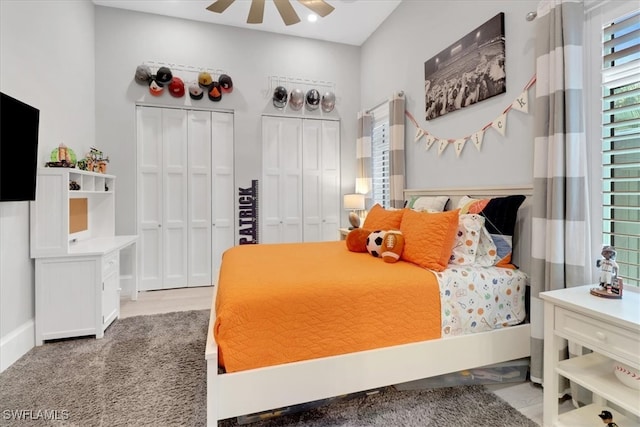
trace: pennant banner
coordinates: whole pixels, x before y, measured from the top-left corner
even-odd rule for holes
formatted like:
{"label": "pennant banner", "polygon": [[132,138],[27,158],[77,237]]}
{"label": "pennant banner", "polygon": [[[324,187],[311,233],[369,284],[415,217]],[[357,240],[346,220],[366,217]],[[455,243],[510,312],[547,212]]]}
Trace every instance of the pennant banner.
{"label": "pennant banner", "polygon": [[445,139],[443,139],[438,141],[439,144],[438,149],[438,155],[440,156],[442,153],[447,147],[449,142]]}
{"label": "pennant banner", "polygon": [[524,91],[511,105],[512,108],[519,111],[526,113],[528,113],[528,92]]}
{"label": "pennant banner", "polygon": [[480,151],[481,149],[482,144],[484,136],[484,130],[480,130],[472,135],[471,139],[475,147]]}
{"label": "pennant banner", "polygon": [[466,142],[466,139],[462,138],[463,139],[459,139],[454,142],[455,152],[456,150],[456,156],[459,157]]}
{"label": "pennant banner", "polygon": [[459,157],[465,146],[467,141],[470,140],[479,152],[481,150],[485,132],[489,127],[493,128],[503,136],[506,136],[507,118],[507,113],[513,109],[524,113],[528,113],[528,91],[536,81],[535,74],[529,81],[520,95],[503,111],[501,115],[481,129],[469,135],[462,138],[440,138],[431,134],[426,130],[420,128],[417,122],[410,112],[405,111],[405,114],[417,128],[414,142],[418,142],[424,135],[425,139],[425,150],[429,150],[433,144],[438,143],[438,157],[444,152],[449,144],[454,144],[456,157]]}
{"label": "pennant banner", "polygon": [[491,127],[492,127],[498,131],[502,136],[505,136],[506,132],[506,113],[502,113],[498,118],[493,121]]}

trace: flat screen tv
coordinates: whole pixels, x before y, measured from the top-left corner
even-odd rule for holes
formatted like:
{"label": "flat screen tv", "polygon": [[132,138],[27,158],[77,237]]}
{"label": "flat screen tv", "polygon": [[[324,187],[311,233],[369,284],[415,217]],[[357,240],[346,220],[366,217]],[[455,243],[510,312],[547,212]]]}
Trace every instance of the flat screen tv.
{"label": "flat screen tv", "polygon": [[33,107],[4,93],[0,93],[0,201],[26,201],[35,200],[36,192],[39,122],[39,109]]}

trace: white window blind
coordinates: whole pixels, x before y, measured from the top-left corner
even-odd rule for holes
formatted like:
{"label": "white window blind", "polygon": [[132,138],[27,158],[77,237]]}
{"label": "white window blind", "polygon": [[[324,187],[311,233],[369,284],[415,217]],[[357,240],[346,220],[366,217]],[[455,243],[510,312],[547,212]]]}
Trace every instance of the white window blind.
{"label": "white window blind", "polygon": [[374,204],[378,203],[385,208],[389,208],[391,203],[390,197],[389,154],[390,147],[389,140],[389,105],[385,102],[380,106],[371,111],[372,120],[372,197]]}
{"label": "white window blind", "polygon": [[626,285],[640,286],[640,10],[615,21],[603,29],[602,110],[603,114],[602,155],[603,177],[603,243],[614,246],[617,251],[617,261],[619,268],[619,275]]}

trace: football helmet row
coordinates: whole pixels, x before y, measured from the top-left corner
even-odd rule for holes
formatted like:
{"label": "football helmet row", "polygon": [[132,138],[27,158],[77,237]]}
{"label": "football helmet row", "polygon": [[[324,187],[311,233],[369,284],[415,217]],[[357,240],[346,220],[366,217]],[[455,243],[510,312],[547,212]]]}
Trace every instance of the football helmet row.
{"label": "football helmet row", "polygon": [[273,105],[279,109],[284,109],[288,102],[290,110],[299,111],[305,104],[308,111],[315,111],[320,107],[324,113],[331,112],[335,106],[335,94],[330,91],[325,92],[321,97],[318,89],[310,89],[305,94],[302,90],[297,88],[292,90],[290,94],[284,86],[279,86],[275,88],[273,95]]}

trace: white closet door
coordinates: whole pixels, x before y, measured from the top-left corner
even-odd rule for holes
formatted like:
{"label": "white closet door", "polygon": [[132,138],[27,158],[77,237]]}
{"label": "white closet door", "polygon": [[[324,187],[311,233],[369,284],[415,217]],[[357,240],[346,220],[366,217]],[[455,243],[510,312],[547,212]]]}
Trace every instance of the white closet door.
{"label": "white closet door", "polygon": [[322,163],[322,188],[321,195],[322,217],[322,225],[321,241],[329,241],[336,240],[336,231],[340,225],[340,201],[341,197],[340,174],[340,122],[336,121],[322,121],[322,149],[321,153]]}
{"label": "white closet door", "polygon": [[212,256],[208,259],[212,264],[213,277],[212,283],[217,284],[223,251],[235,245],[235,201],[234,168],[234,115],[230,113],[213,112],[211,121],[212,137],[211,141],[212,153],[212,187],[211,198],[212,224]]}
{"label": "white closet door", "polygon": [[263,142],[263,179],[260,192],[260,205],[262,230],[260,239],[262,243],[298,242],[302,241],[302,123],[300,119],[269,117],[265,116],[262,120]]}
{"label": "white closet door", "polygon": [[139,241],[137,245],[140,263],[139,268],[139,290],[161,289],[163,282],[162,256],[163,252],[162,224],[163,218],[162,158],[162,108],[136,107],[137,121],[137,151],[138,167],[137,186],[138,202],[137,217]]}
{"label": "white closet door", "polygon": [[304,220],[303,239],[305,242],[322,241],[322,220],[323,222],[322,212],[322,122],[318,120],[304,120],[303,125],[303,216]]}
{"label": "white closet door", "polygon": [[163,288],[171,288],[186,287],[188,280],[188,170],[187,143],[187,130],[186,111],[174,109],[163,109],[163,181],[164,211],[163,238],[164,242],[163,261],[164,275]]}
{"label": "white closet door", "polygon": [[325,241],[336,240],[336,231],[339,227],[340,201],[340,143],[339,122],[305,119],[303,125],[303,181],[304,189],[303,198],[304,228],[304,241]]}
{"label": "white closet door", "polygon": [[188,196],[187,200],[188,224],[188,248],[186,252],[188,257],[188,279],[186,283],[189,287],[211,285],[211,255],[212,251],[211,208],[211,137],[212,133],[211,118],[211,113],[207,111],[188,111]]}

